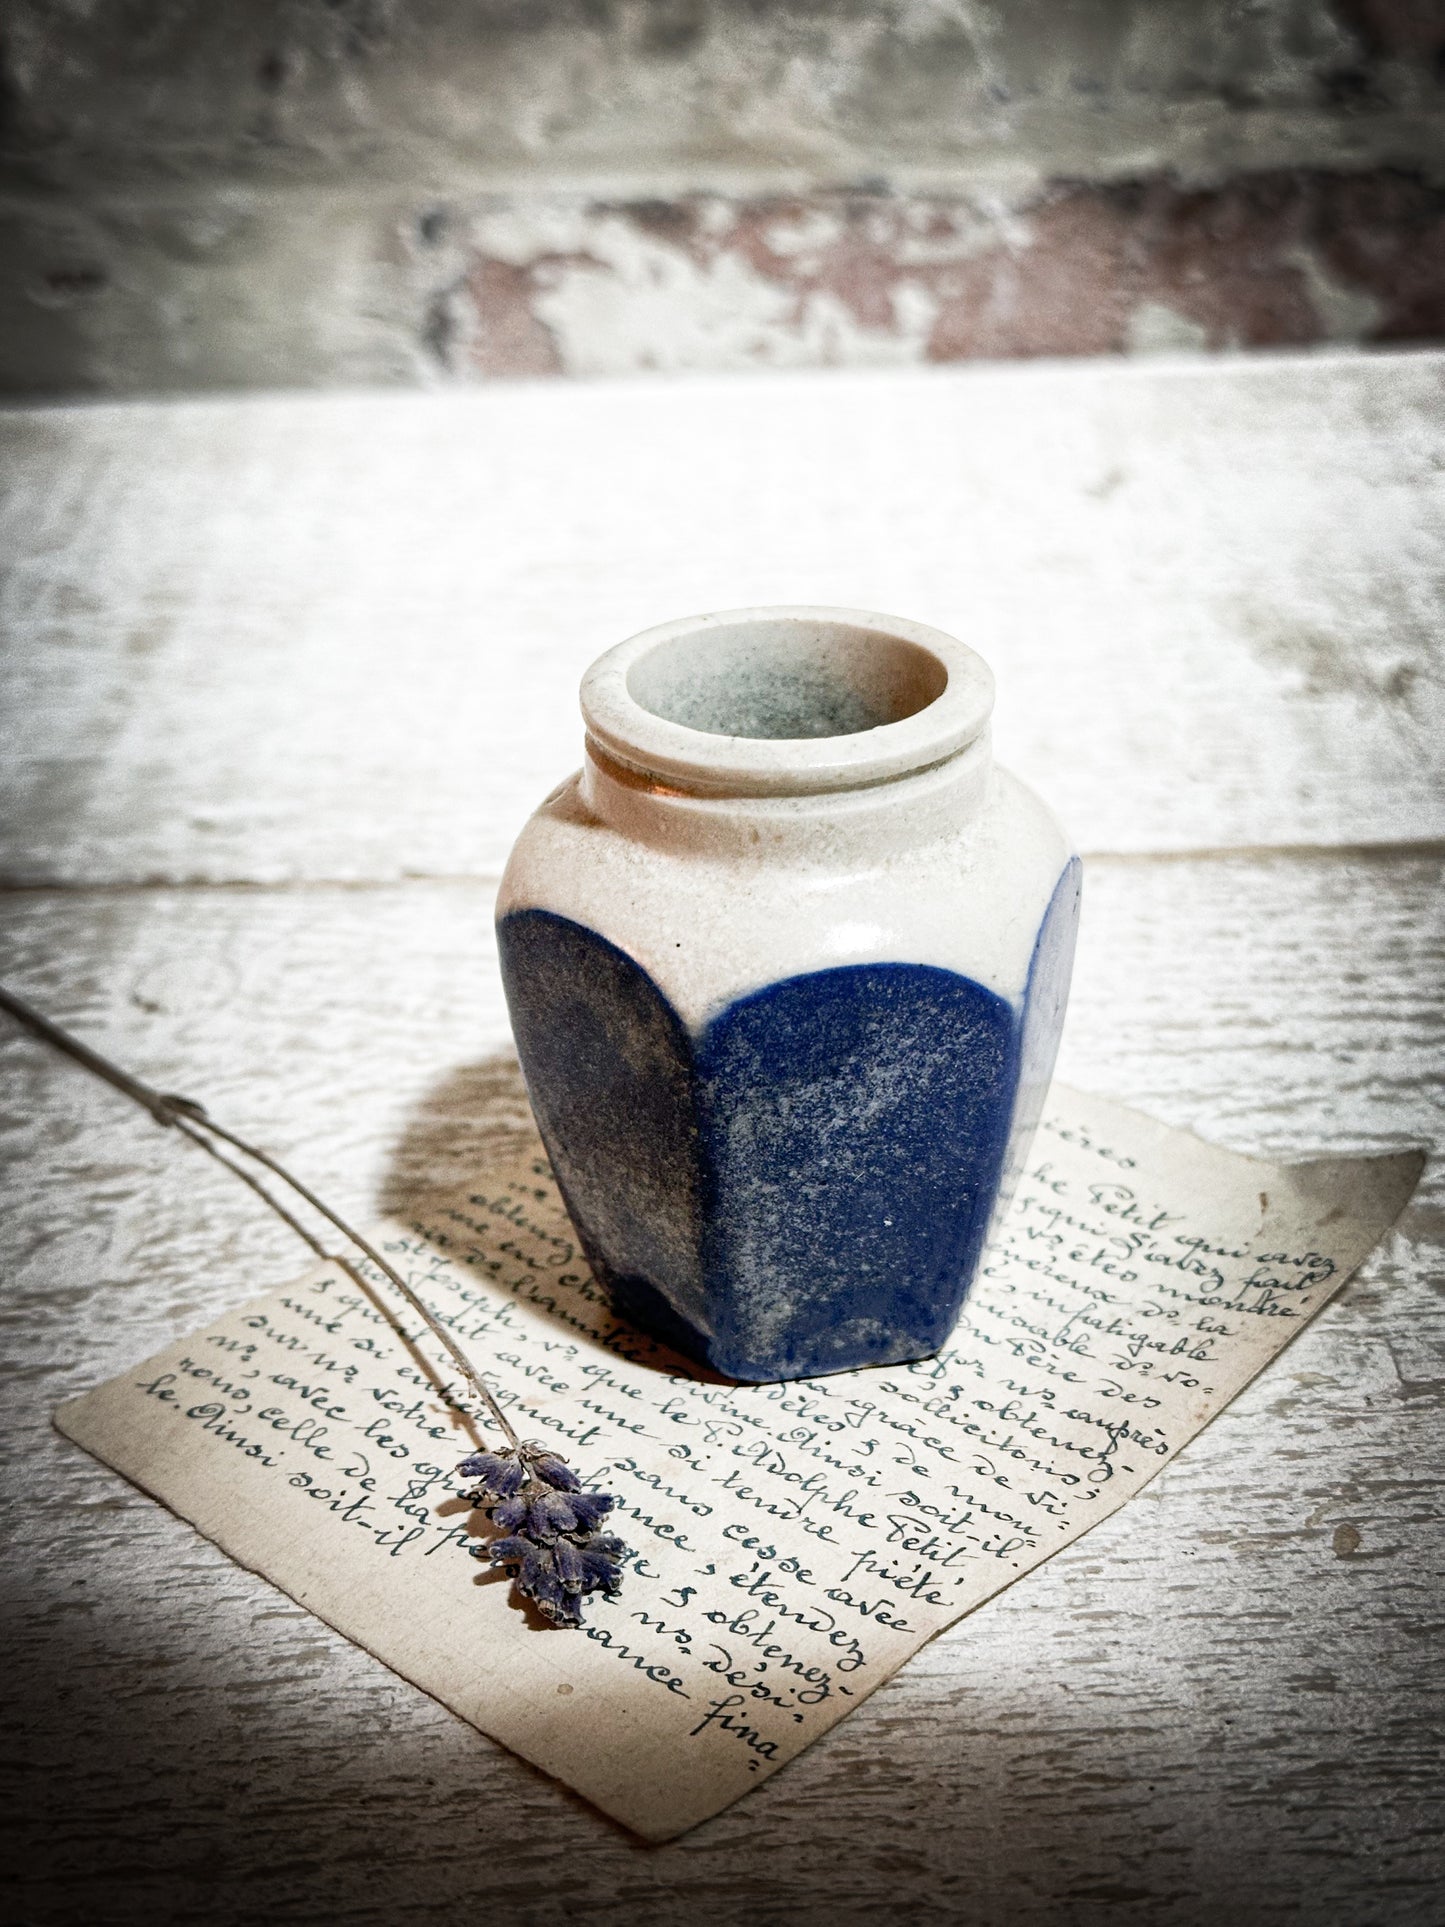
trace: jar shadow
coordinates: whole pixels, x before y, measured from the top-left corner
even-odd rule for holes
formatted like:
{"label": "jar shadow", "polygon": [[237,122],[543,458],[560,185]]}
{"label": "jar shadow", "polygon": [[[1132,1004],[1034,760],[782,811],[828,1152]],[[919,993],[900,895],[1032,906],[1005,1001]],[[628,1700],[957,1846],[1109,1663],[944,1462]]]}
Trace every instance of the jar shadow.
{"label": "jar shadow", "polygon": [[393,1150],[377,1197],[381,1213],[440,1243],[447,1257],[471,1269],[557,1326],[570,1342],[659,1375],[721,1384],[731,1382],[640,1331],[614,1311],[604,1288],[594,1279],[565,1215],[559,1228],[566,1245],[555,1245],[547,1263],[499,1262],[497,1245],[520,1246],[494,1208],[502,1193],[547,1194],[538,1201],[542,1216],[549,1215],[556,1183],[532,1114],[516,1052],[501,1050],[446,1073],[416,1105]]}

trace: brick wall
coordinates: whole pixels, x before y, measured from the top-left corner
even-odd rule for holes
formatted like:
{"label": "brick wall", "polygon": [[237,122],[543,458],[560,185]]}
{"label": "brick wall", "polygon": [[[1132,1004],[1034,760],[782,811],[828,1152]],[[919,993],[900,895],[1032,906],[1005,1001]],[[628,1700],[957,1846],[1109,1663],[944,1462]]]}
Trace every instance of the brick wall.
{"label": "brick wall", "polygon": [[489,377],[1425,340],[1445,337],[1445,0],[830,0],[87,0],[11,0],[0,16],[0,387],[13,395]]}

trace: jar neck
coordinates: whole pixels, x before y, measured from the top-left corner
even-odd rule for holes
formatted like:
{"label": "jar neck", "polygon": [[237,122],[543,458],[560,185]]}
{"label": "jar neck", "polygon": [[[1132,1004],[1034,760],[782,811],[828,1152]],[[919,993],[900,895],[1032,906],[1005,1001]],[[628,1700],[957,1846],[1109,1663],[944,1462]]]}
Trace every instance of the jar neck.
{"label": "jar neck", "polygon": [[734,862],[747,858],[804,862],[883,862],[896,853],[960,833],[984,811],[992,787],[993,765],[989,731],[985,728],[967,744],[929,766],[874,782],[804,794],[734,795],[689,791],[668,778],[619,761],[589,735],[579,793],[587,812],[624,836],[659,849]]}
{"label": "jar neck", "polygon": [[891,852],[956,833],[985,806],[991,767],[987,733],[994,683],[986,664],[964,644],[928,626],[862,611],[805,606],[748,608],[689,618],[644,632],[609,650],[586,673],[580,694],[588,741],[581,798],[595,815],[631,839],[706,857],[790,859],[817,866],[882,862]]}

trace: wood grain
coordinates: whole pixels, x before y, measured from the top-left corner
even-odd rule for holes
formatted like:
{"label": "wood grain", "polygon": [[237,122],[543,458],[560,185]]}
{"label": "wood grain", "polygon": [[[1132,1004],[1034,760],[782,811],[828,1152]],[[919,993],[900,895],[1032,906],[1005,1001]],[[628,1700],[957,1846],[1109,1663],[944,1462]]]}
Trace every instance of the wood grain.
{"label": "wood grain", "polygon": [[[1387,1248],[1293,1347],[1130,1508],[930,1647],[834,1734],[738,1807],[669,1848],[647,1850],[405,1686],[47,1430],[56,1401],[300,1267],[294,1243],[236,1188],[78,1072],[6,1037],[3,1145],[13,1177],[4,1225],[8,1464],[19,1467],[7,1577],[10,1865],[32,1869],[14,1894],[16,1919],[441,1920],[464,1910],[539,1927],[572,1909],[600,1921],[861,1922],[898,1914],[929,1922],[1423,1922],[1433,1918],[1441,1864],[1438,1771],[1439,1672],[1428,1660],[1439,1587],[1442,1185],[1435,1169]],[[363,887],[37,891],[7,898],[0,965],[6,980],[161,1083],[199,1092],[360,1213],[454,1181],[522,1113],[495,974],[488,889],[461,881]],[[1438,1138],[1445,945],[1438,857],[1251,855],[1094,862],[1064,1072],[1247,1150],[1371,1149]]]}
{"label": "wood grain", "polygon": [[1445,355],[1301,358],[1159,368],[1131,365],[501,387],[428,399],[381,395],[132,405],[0,413],[0,618],[12,639],[0,692],[9,743],[0,784],[0,873],[54,883],[495,875],[526,812],[578,760],[577,677],[599,649],[653,622],[700,609],[774,600],[856,604],[932,621],[981,647],[998,672],[1000,756],[1043,790],[1088,851],[1170,851],[1285,844],[1335,845],[1445,838],[1445,647],[1439,615],[1445,564]]}
{"label": "wood grain", "polygon": [[[998,745],[1094,850],[1064,1074],[1241,1148],[1293,1155],[1439,1142],[1443,1083],[1442,355],[503,388],[462,396],[293,398],[0,413],[1,871],[0,945],[4,979],[165,1087],[193,1088],[361,1217],[455,1183],[525,1114],[495,974],[491,888],[516,825],[577,754],[576,676],[599,647],[669,614],[756,600],[852,601],[938,622],[980,645],[999,671]],[[3,1566],[7,1914],[21,1922],[509,1920],[776,1927],[899,1919],[995,1926],[1433,1923],[1441,1879],[1438,1626],[1445,1183],[1436,1164],[1393,1238],[1331,1309],[1132,1506],[926,1650],[851,1720],[741,1805],[671,1847],[648,1851],[419,1695],[49,1431],[54,1403],[302,1267],[293,1239],[220,1172],[67,1066],[0,1034],[8,1544]]]}

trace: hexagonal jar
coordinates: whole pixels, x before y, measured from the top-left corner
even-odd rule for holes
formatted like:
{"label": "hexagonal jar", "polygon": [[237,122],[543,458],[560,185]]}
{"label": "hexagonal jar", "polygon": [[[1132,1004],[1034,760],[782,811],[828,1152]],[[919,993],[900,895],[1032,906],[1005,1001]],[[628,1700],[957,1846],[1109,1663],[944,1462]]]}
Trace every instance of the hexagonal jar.
{"label": "hexagonal jar", "polygon": [[1055,819],[1025,786],[993,765],[988,733],[993,677],[975,652],[935,629],[870,613],[822,608],[753,608],[690,619],[650,630],[602,655],[582,683],[587,759],[527,823],[506,868],[497,908],[501,972],[536,1120],[584,1252],[623,1316],[723,1374],[752,1382],[802,1377],[926,1356],[945,1344],[979,1265],[987,1233],[1035,1128],[1062,1024],[1077,921],[1080,867]]}

